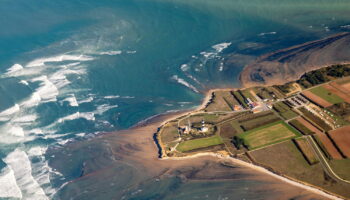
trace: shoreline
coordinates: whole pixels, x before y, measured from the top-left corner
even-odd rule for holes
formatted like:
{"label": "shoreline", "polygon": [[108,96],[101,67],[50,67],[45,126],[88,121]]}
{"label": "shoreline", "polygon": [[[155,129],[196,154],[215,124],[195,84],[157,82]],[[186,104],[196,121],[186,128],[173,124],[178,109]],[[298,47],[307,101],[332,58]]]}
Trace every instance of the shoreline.
{"label": "shoreline", "polygon": [[192,110],[186,111],[183,112],[165,119],[158,128],[156,132],[153,136],[154,143],[159,150],[158,155],[159,160],[186,160],[190,159],[203,157],[208,156],[220,159],[227,160],[239,165],[250,168],[256,171],[266,174],[291,185],[301,188],[319,195],[325,197],[329,199],[340,200],[344,200],[346,198],[328,191],[316,186],[307,183],[287,176],[283,174],[279,174],[269,169],[262,166],[244,161],[237,158],[231,157],[231,156],[213,152],[202,152],[180,157],[172,157],[164,156],[163,149],[164,149],[161,145],[157,136],[162,126],[171,121],[179,117],[187,115],[201,110],[205,108],[212,98],[212,93],[216,91],[225,91],[230,90],[243,89],[247,87],[243,87],[241,88],[229,88],[211,89],[205,92],[205,96],[203,99],[201,104],[196,108]]}
{"label": "shoreline", "polygon": [[[246,65],[240,73],[238,79],[243,87],[268,86],[279,84],[283,84],[287,82],[294,81],[298,79],[296,76],[301,76],[306,72],[319,69],[328,66],[350,64],[348,55],[348,52],[338,56],[334,56],[337,51],[342,52],[349,49],[346,45],[350,39],[350,31],[344,31],[327,37],[302,43],[261,55],[257,57],[255,61],[250,64]],[[260,81],[251,77],[253,72],[255,76],[259,76],[264,80]],[[293,58],[287,60],[288,56]],[[322,59],[318,58],[320,57],[325,57]],[[271,75],[267,75],[268,72]]]}
{"label": "shoreline", "polygon": [[339,200],[344,200],[344,198],[339,196],[335,194],[312,185],[286,176],[280,175],[276,173],[261,166],[246,162],[236,158],[229,156],[216,153],[208,152],[202,152],[204,153],[199,153],[188,156],[180,157],[170,157],[160,158],[160,160],[184,160],[203,157],[205,156],[209,156],[220,159],[225,160],[229,160],[229,161],[242,166],[247,167],[259,172],[266,174],[284,182],[298,187],[322,196],[330,199]]}

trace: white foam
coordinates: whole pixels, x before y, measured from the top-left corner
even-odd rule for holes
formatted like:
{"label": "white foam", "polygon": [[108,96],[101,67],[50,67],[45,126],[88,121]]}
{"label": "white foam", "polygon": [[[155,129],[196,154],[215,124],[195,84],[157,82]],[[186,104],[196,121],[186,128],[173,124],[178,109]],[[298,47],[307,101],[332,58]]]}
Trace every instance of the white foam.
{"label": "white foam", "polygon": [[40,185],[45,185],[45,189],[44,187],[43,189],[47,195],[48,194],[52,195],[56,193],[56,190],[50,186],[50,175],[56,175],[61,176],[63,175],[58,172],[57,172],[50,167],[49,168],[48,162],[43,155],[45,155],[47,148],[48,147],[37,146],[33,147],[27,151],[27,153],[30,159],[31,159],[35,158],[36,162],[32,163],[32,174],[35,178],[35,179],[39,184]]}
{"label": "white foam", "polygon": [[134,54],[138,51],[133,50],[135,51],[128,51],[125,53],[130,54]]}
{"label": "white foam", "polygon": [[214,53],[215,52],[201,52],[200,54],[204,56],[206,58],[210,58],[218,54]]}
{"label": "white foam", "polygon": [[132,99],[136,97],[132,96],[121,96],[121,98],[128,99]]}
{"label": "white foam", "polygon": [[15,72],[23,69],[23,66],[19,64],[15,64],[13,65],[9,68],[7,70],[6,74],[11,74]]}
{"label": "white foam", "polygon": [[55,101],[56,101],[56,97],[59,93],[58,88],[49,80],[47,76],[42,76],[32,79],[33,82],[40,81],[40,86],[36,91],[37,93],[44,102]]}
{"label": "white foam", "polygon": [[258,36],[272,35],[274,35],[278,32],[262,32],[264,33],[259,33]]}
{"label": "white foam", "polygon": [[0,172],[0,197],[3,198],[17,198],[22,199],[22,194],[20,189],[17,185],[13,170],[7,167]]}
{"label": "white foam", "polygon": [[0,113],[0,117],[11,115],[19,111],[20,109],[19,105],[17,104],[15,104],[15,105],[1,112]]}
{"label": "white foam", "polygon": [[70,63],[65,66],[70,67],[76,66],[81,64],[81,62],[73,62],[75,63]]}
{"label": "white foam", "polygon": [[108,51],[100,52],[100,55],[118,55],[122,53],[123,52],[119,50],[117,51]]}
{"label": "white foam", "polygon": [[173,80],[177,81],[178,83],[183,85],[194,91],[194,92],[199,93],[199,92],[194,86],[187,82],[183,79],[178,77],[177,75],[174,75],[170,78]]}
{"label": "white foam", "polygon": [[189,74],[186,74],[186,76],[196,82],[197,84],[202,85],[199,80],[198,82],[198,79],[197,79],[193,76]]}
{"label": "white foam", "polygon": [[18,104],[15,104],[15,105],[1,112],[0,113],[0,121],[6,121],[10,120],[11,116],[12,115],[16,113],[20,110],[20,108]]}
{"label": "white foam", "polygon": [[214,48],[219,54],[221,52],[232,44],[231,42],[226,42],[218,44],[217,44],[211,47]]}
{"label": "white foam", "polygon": [[12,122],[19,123],[27,123],[34,122],[37,118],[38,117],[34,114],[30,115],[25,115],[14,119]]}
{"label": "white foam", "polygon": [[343,25],[339,27],[343,28],[350,29],[350,24],[348,25]]}
{"label": "white foam", "polygon": [[72,120],[80,118],[80,116],[79,112],[76,112],[76,113],[69,115],[66,116],[58,119],[57,121],[60,123],[61,123],[68,120]]}
{"label": "white foam", "polygon": [[189,66],[186,64],[182,64],[180,68],[181,68],[182,72],[183,70],[184,72],[189,70]]}
{"label": "white foam", "polygon": [[26,67],[36,67],[45,65],[45,63],[51,62],[55,62],[72,61],[89,61],[94,59],[94,58],[89,56],[83,55],[60,55],[56,56],[50,57],[36,59],[26,64]]}
{"label": "white foam", "polygon": [[78,104],[86,103],[91,102],[95,99],[94,98],[90,96],[90,97],[87,98],[82,100],[78,101]]}
{"label": "white foam", "polygon": [[81,112],[78,112],[74,113],[58,119],[57,122],[60,123],[61,123],[68,120],[73,120],[81,118],[85,118],[87,120],[93,121],[95,120],[94,113],[90,112],[86,112],[80,113]]}
{"label": "white foam", "polygon": [[23,80],[22,79],[19,83],[26,85],[30,85],[29,84],[27,81]]}
{"label": "white foam", "polygon": [[37,182],[32,175],[32,171],[31,164],[27,155],[24,151],[17,149],[16,150],[7,155],[7,156],[4,160],[5,163],[13,170],[16,181],[18,186],[21,190],[23,195],[27,199],[44,200],[48,199],[44,191]]}
{"label": "white foam", "polygon": [[120,98],[120,96],[118,95],[109,95],[111,96],[106,96],[103,98],[108,99],[113,99]]}
{"label": "white foam", "polygon": [[223,71],[224,67],[224,64],[221,62],[219,66],[219,71]]}
{"label": "white foam", "polygon": [[95,116],[93,115],[96,115],[92,112],[82,112],[81,114],[80,112],[80,117],[90,121],[94,121],[95,120]]}
{"label": "white foam", "polygon": [[119,105],[114,105],[102,104],[104,105],[100,105],[96,108],[98,109],[93,113],[101,115],[105,112],[113,108],[119,107],[117,106]]}
{"label": "white foam", "polygon": [[47,147],[36,146],[34,147],[33,147],[27,151],[28,155],[31,156],[40,156],[44,155],[47,149]]}
{"label": "white foam", "polygon": [[65,101],[69,102],[69,105],[73,107],[75,107],[79,106],[79,105],[76,99],[74,94],[71,94],[71,96],[64,99],[63,101]]}
{"label": "white foam", "polygon": [[18,126],[13,126],[9,129],[9,133],[14,136],[20,137],[24,137],[24,133],[23,128],[22,128]]}
{"label": "white foam", "polygon": [[39,135],[39,134],[43,134],[43,131],[39,128],[35,128],[37,129],[32,129],[29,131],[27,132],[31,133]]}
{"label": "white foam", "polygon": [[63,65],[60,70],[57,71],[49,76],[49,80],[52,81],[53,85],[54,83],[56,87],[60,89],[71,83],[67,78],[66,76],[72,74],[80,75],[85,74],[86,74],[86,70],[82,68],[69,69],[68,70],[67,65]]}
{"label": "white foam", "polygon": [[83,137],[87,134],[85,133],[79,133],[74,135],[77,135],[75,136]]}
{"label": "white foam", "polygon": [[25,101],[21,103],[21,106],[27,107],[31,107],[35,106],[39,104],[41,100],[41,98],[38,92],[34,92],[31,96],[31,97],[26,100]]}

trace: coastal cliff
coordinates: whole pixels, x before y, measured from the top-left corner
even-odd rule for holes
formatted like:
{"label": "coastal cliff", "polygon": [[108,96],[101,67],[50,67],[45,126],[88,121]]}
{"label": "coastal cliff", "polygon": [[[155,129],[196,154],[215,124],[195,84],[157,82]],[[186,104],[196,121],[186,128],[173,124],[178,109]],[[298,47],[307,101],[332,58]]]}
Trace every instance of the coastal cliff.
{"label": "coastal cliff", "polygon": [[350,32],[338,34],[324,39],[309,42],[299,45],[284,49],[268,54],[262,56],[253,63],[245,67],[240,76],[240,80],[244,88],[245,87],[249,87],[261,85],[269,85],[280,84],[298,79],[305,72],[317,69],[334,64],[342,64],[350,62]]}

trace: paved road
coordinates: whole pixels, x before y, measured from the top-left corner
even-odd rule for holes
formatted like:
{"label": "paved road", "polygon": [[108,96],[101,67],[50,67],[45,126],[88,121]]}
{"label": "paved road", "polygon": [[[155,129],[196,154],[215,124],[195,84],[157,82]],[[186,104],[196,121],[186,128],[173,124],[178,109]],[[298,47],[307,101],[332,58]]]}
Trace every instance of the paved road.
{"label": "paved road", "polygon": [[310,136],[305,136],[305,137],[309,143],[312,147],[312,148],[316,154],[320,162],[320,163],[327,174],[335,180],[349,184],[350,184],[350,181],[343,179],[336,174],[332,169],[328,163],[326,158],[325,158],[323,154],[312,137]]}

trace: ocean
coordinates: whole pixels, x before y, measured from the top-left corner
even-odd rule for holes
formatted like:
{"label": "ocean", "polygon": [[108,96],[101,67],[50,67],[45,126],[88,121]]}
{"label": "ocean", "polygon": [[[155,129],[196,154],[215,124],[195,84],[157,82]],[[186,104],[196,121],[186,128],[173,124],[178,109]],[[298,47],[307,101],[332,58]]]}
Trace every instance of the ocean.
{"label": "ocean", "polygon": [[204,92],[211,88],[239,87],[239,74],[244,66],[263,54],[294,45],[350,30],[350,2],[346,0],[252,0],[248,1],[236,0],[86,0],[63,0],[59,1],[37,0],[1,0],[0,5],[0,122],[0,199],[37,199],[54,198],[57,192],[64,184],[64,175],[53,170],[48,164],[48,157],[44,155],[49,147],[60,147],[71,141],[89,139],[100,133],[126,129],[142,121],[163,113],[195,108],[200,104]]}

